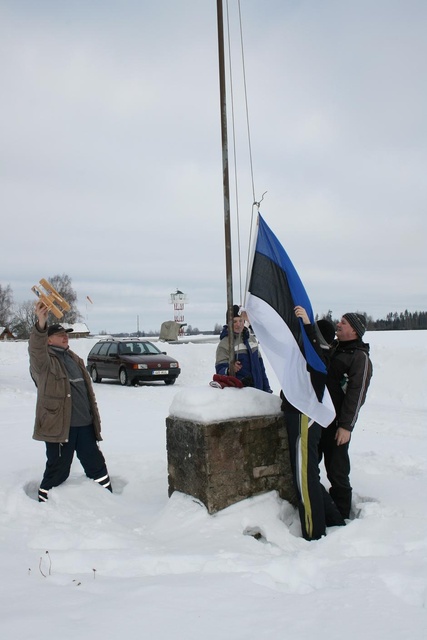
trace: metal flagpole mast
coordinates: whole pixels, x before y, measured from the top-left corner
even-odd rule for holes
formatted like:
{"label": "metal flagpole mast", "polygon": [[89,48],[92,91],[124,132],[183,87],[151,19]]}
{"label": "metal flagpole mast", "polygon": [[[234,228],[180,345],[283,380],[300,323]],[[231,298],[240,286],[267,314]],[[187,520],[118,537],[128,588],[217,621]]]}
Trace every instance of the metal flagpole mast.
{"label": "metal flagpole mast", "polygon": [[219,63],[220,100],[221,122],[222,152],[223,178],[224,210],[225,246],[226,272],[227,306],[227,318],[229,345],[229,374],[233,376],[235,372],[234,365],[234,343],[233,320],[233,298],[232,275],[231,236],[230,211],[230,201],[228,157],[227,121],[226,98],[225,72],[224,37],[222,0],[217,0],[218,47]]}

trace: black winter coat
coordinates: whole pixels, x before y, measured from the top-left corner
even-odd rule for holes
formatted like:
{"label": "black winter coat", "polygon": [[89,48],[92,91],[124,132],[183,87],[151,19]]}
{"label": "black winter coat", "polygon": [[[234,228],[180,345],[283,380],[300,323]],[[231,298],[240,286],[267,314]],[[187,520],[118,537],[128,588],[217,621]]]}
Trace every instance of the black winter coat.
{"label": "black winter coat", "polygon": [[352,431],[356,422],[359,411],[365,400],[373,370],[372,364],[369,357],[369,344],[365,343],[360,339],[336,343],[333,348],[330,359],[327,380],[327,384],[336,412],[336,420],[334,424],[347,430]]}

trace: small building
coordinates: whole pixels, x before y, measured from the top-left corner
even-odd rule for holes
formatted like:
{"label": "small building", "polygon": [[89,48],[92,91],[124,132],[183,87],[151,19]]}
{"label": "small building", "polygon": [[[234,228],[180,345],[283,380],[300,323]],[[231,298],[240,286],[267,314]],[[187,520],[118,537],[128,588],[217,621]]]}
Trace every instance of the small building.
{"label": "small building", "polygon": [[166,321],[162,323],[159,336],[159,341],[174,341],[178,340],[178,336],[180,335],[182,327],[187,325],[173,321]]}
{"label": "small building", "polygon": [[6,327],[0,327],[0,340],[2,341],[13,340],[17,339],[15,337],[10,330]]}
{"label": "small building", "polygon": [[77,323],[71,324],[63,322],[62,325],[65,329],[69,329],[69,328],[73,329],[73,332],[69,334],[69,338],[80,338],[89,337],[90,333],[89,329],[85,323]]}

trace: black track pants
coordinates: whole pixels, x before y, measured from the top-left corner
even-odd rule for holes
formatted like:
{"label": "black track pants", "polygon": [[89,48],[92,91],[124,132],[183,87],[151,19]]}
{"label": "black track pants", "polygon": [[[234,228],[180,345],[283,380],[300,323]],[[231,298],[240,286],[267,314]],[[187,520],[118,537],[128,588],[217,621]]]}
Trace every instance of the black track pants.
{"label": "black track pants", "polygon": [[111,490],[111,485],[107,485],[104,479],[107,478],[109,483],[108,473],[104,457],[98,446],[97,442],[95,438],[93,425],[81,427],[70,427],[69,441],[65,443],[46,443],[46,450],[47,460],[46,467],[40,488],[48,490],[61,484],[67,479],[70,473],[71,466],[75,451],[87,476],[103,485]]}
{"label": "black track pants", "polygon": [[335,438],[337,428],[335,423],[322,431],[320,445],[320,452],[323,454],[325,467],[328,479],[331,484],[330,495],[337,506],[344,519],[348,519],[350,516],[352,493],[352,489],[349,476],[350,472],[349,443],[337,446]]}
{"label": "black track pants", "polygon": [[285,411],[285,420],[288,436],[291,466],[293,474],[294,483],[298,497],[298,506],[303,537],[307,540],[320,539],[326,532],[326,526],[343,525],[345,524],[331,497],[321,483],[319,475],[319,444],[322,428],[319,424],[313,422],[309,428],[307,416],[294,411]]}

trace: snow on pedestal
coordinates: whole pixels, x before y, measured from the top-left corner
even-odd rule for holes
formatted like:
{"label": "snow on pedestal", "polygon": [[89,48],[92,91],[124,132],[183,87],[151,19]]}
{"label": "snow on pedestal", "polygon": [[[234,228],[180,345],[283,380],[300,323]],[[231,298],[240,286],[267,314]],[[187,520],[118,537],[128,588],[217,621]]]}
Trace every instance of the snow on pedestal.
{"label": "snow on pedestal", "polygon": [[279,397],[251,388],[238,389],[232,388],[218,389],[207,386],[180,390],[174,397],[166,423],[167,433],[168,475],[169,497],[175,490],[190,495],[204,503],[209,513],[213,513],[251,496],[276,489],[282,498],[295,504],[296,498],[293,486],[289,459],[287,435]]}

